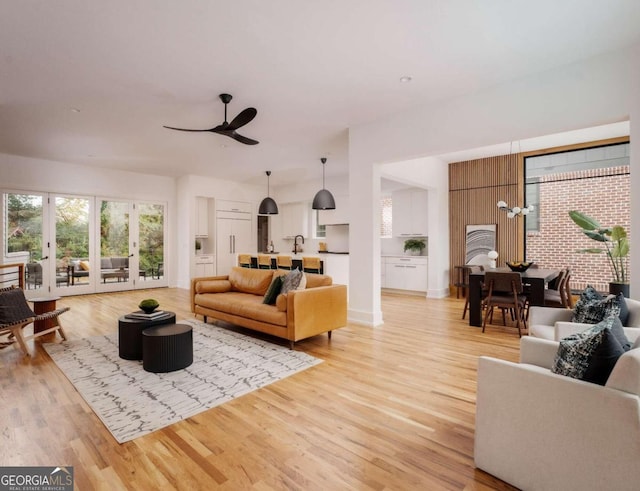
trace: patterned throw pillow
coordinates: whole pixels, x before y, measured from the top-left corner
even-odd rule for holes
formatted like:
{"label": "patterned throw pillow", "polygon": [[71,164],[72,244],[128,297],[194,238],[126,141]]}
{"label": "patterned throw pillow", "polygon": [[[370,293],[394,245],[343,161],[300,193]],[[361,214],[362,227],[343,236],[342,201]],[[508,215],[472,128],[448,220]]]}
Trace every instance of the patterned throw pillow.
{"label": "patterned throw pillow", "polygon": [[559,347],[551,371],[554,373],[578,379],[582,379],[589,367],[589,362],[592,356],[601,343],[605,335],[604,331],[611,328],[614,319],[610,317],[605,320],[583,331],[564,338],[560,342]]}
{"label": "patterned throw pillow", "polygon": [[582,302],[582,298],[576,303],[571,321],[573,322],[595,324],[610,316],[614,316],[618,317],[620,313],[620,306],[618,298],[614,296],[611,296],[604,299],[586,301]]}
{"label": "patterned throw pillow", "polygon": [[263,304],[275,305],[277,296],[280,294],[282,286],[283,280],[283,276],[275,276],[272,281],[267,291],[264,296],[263,300]]}
{"label": "patterned throw pillow", "polygon": [[303,272],[296,268],[288,273],[284,278],[281,291],[280,293],[286,293],[297,288],[300,283]]}

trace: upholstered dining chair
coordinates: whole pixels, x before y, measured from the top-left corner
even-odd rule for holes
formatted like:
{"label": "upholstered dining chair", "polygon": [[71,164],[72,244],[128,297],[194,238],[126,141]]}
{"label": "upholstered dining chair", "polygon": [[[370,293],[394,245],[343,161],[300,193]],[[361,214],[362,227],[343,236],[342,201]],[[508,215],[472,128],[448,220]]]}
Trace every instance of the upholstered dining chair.
{"label": "upholstered dining chair", "polygon": [[[7,340],[1,343],[3,347],[16,343],[21,351],[26,355],[30,355],[26,341],[57,331],[64,341],[66,336],[59,320],[59,316],[70,309],[66,307],[40,314],[35,314],[29,306],[25,297],[24,292],[21,288],[7,288],[0,291],[0,336],[8,335]],[[35,321],[50,320],[53,326],[26,336],[24,334],[24,328]]]}
{"label": "upholstered dining chair", "polygon": [[257,264],[259,269],[272,269],[271,255],[259,254],[257,258]]}
{"label": "upholstered dining chair", "polygon": [[277,269],[291,270],[292,268],[292,257],[288,255],[278,255],[276,258]]}
{"label": "upholstered dining chair", "polygon": [[489,271],[485,273],[485,284],[488,290],[487,296],[485,302],[486,307],[482,332],[485,332],[487,320],[493,317],[493,311],[495,307],[501,308],[503,320],[503,325],[506,325],[506,312],[509,311],[512,315],[518,329],[519,336],[522,336],[523,327],[527,330],[527,308],[528,304],[526,295],[523,294],[523,285],[520,273],[516,272],[491,272]]}
{"label": "upholstered dining chair", "polygon": [[304,272],[315,273],[320,273],[320,259],[315,257],[302,256],[302,267]]}

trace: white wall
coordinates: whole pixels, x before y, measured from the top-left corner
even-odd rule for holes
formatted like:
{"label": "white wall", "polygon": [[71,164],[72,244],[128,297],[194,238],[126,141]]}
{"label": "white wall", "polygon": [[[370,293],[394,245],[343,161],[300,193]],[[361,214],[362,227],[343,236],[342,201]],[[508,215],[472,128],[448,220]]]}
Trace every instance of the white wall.
{"label": "white wall", "polygon": [[[359,207],[353,207],[350,230],[350,247],[360,252],[350,259],[350,307],[362,322],[374,325],[382,322],[379,293],[380,282],[379,239],[370,232],[377,229],[380,190],[378,165],[473,148],[625,120],[632,116],[639,117],[638,96],[631,88],[640,86],[636,69],[634,81],[630,67],[637,65],[638,47],[602,55],[582,62],[541,73],[474,94],[418,108],[382,121],[351,128],[349,134],[350,197]],[[640,221],[635,215],[632,210],[632,229],[639,233]],[[638,150],[632,151],[632,169],[638,157]],[[632,138],[638,131],[631,119]],[[640,274],[635,273],[635,282],[640,282]],[[443,197],[439,207],[446,209]]]}
{"label": "white wall", "polygon": [[176,247],[175,231],[177,222],[175,181],[173,178],[100,168],[4,154],[0,154],[0,187],[5,190],[24,191],[33,191],[126,199],[133,200],[166,202],[168,211],[168,237],[166,254],[169,260],[165,271],[168,276],[169,285],[175,285],[176,262],[172,261]]}

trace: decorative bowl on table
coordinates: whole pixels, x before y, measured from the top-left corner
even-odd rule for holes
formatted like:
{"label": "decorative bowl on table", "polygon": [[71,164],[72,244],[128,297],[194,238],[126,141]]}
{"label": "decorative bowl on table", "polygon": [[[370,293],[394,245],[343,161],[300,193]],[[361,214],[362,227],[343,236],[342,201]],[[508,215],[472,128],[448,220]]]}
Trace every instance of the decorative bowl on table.
{"label": "decorative bowl on table", "polygon": [[513,261],[511,262],[507,261],[506,263],[507,265],[512,271],[517,272],[523,272],[527,270],[534,262],[532,261]]}
{"label": "decorative bowl on table", "polygon": [[154,299],[143,299],[138,306],[144,313],[149,314],[150,314],[155,311],[155,310],[159,305],[158,301]]}

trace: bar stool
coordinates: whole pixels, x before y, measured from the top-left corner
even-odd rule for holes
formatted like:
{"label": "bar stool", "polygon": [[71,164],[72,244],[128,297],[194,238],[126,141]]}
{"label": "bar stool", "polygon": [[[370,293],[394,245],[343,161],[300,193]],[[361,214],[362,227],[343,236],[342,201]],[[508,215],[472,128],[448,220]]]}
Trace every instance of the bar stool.
{"label": "bar stool", "polygon": [[292,268],[292,260],[291,256],[285,255],[278,255],[276,258],[277,269],[291,270]]}
{"label": "bar stool", "polygon": [[306,257],[302,256],[302,267],[304,272],[315,273],[320,273],[320,258],[314,257]]}
{"label": "bar stool", "polygon": [[271,269],[271,257],[270,255],[262,254],[258,254],[257,264],[259,269]]}
{"label": "bar stool", "polygon": [[251,268],[251,256],[248,254],[241,254],[239,255],[238,256],[238,266],[246,268]]}

